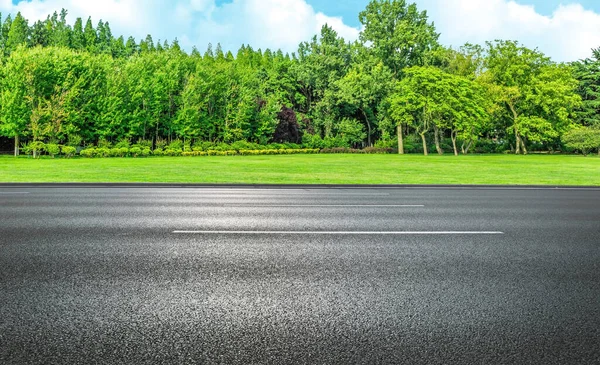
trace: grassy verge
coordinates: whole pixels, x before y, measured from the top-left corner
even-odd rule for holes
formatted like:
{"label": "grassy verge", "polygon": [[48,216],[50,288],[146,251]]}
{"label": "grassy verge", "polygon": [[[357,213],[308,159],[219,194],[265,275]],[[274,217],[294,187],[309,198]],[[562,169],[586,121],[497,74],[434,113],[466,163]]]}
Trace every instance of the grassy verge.
{"label": "grassy verge", "polygon": [[285,155],[281,156],[244,156],[187,158],[183,157],[87,159],[47,159],[35,160],[27,158],[0,157],[0,182],[149,182],[172,183],[243,183],[266,184],[440,184],[589,185],[600,186],[600,158],[594,157],[538,155],[522,156],[503,155],[463,156],[372,155]]}

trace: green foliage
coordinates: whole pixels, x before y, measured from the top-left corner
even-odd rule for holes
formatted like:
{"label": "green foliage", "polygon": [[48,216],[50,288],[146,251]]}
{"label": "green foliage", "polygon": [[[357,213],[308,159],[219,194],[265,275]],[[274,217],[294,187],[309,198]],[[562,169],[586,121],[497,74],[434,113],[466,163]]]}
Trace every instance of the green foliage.
{"label": "green foliage", "polygon": [[[425,12],[404,0],[372,0],[359,17],[363,27],[358,42],[347,42],[327,24],[310,41],[301,43],[292,57],[279,50],[256,50],[245,44],[236,54],[210,45],[204,57],[196,50],[187,55],[176,41],[159,43],[149,35],[138,44],[133,37],[114,37],[108,22],[77,18],[73,26],[67,23],[67,11],[56,12],[30,26],[22,14],[6,18],[0,27],[0,45],[4,51],[0,66],[0,136],[14,139],[17,147],[25,142],[25,153],[73,156],[81,146],[97,146],[80,152],[85,157],[187,156],[203,152],[228,155],[245,151],[285,151],[307,149],[341,150],[356,147],[371,147],[367,151],[398,149],[397,133],[400,129],[406,152],[427,152],[433,145],[441,152],[495,151],[560,148],[561,137],[575,126],[598,126],[600,117],[600,51],[591,58],[569,65],[556,64],[539,52],[509,41],[490,42],[486,48],[468,44],[456,50],[439,46],[439,35]],[[56,146],[74,147],[66,151]]]}
{"label": "green foliage", "polygon": [[588,127],[580,128],[573,129],[569,131],[562,136],[562,140],[565,145],[569,148],[580,151],[585,155],[588,155],[591,150],[597,149],[600,155],[600,129],[596,129]]}
{"label": "green foliage", "polygon": [[62,154],[67,158],[70,158],[74,156],[77,150],[76,147],[70,146],[62,146],[61,149]]}
{"label": "green foliage", "polygon": [[44,149],[50,156],[54,158],[55,156],[60,154],[61,150],[59,145],[57,144],[46,144]]}

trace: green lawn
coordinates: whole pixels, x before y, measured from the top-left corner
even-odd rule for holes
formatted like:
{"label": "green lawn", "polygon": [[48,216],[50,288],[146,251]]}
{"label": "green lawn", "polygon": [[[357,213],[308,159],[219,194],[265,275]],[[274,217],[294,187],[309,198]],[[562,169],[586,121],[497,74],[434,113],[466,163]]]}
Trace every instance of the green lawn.
{"label": "green lawn", "polygon": [[15,158],[7,156],[0,157],[0,182],[145,182],[168,183],[242,183],[265,184],[440,184],[589,185],[600,186],[600,158],[594,157],[551,155],[514,156],[510,155],[461,156],[379,155],[279,155],[273,156],[187,157],[86,159],[45,159],[35,160],[25,157]]}

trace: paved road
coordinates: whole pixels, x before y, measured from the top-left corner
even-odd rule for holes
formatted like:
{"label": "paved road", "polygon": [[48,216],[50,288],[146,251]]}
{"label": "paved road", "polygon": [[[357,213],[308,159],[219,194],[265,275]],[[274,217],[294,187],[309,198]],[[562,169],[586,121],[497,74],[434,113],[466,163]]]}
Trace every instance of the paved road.
{"label": "paved road", "polygon": [[360,189],[64,188],[0,187],[0,364],[104,363],[109,364],[175,363],[272,364],[599,364],[600,356],[600,189]]}

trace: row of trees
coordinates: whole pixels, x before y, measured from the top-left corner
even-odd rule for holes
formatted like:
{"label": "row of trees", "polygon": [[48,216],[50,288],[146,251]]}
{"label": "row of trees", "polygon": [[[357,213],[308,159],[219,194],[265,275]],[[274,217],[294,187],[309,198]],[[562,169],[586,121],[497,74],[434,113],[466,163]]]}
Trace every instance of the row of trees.
{"label": "row of trees", "polygon": [[13,21],[9,15],[0,26],[1,67],[0,72],[0,135],[15,139],[15,154],[22,142],[43,142],[76,146],[94,144],[100,141],[170,141],[180,139],[187,143],[244,141],[263,144],[274,142],[303,143],[311,148],[376,146],[398,148],[400,152],[428,152],[432,147],[438,152],[467,153],[474,148],[495,152],[527,153],[531,149],[560,149],[574,135],[595,136],[600,124],[600,52],[595,50],[593,58],[570,64],[557,64],[540,52],[511,41],[488,42],[486,47],[467,45],[457,50],[439,45],[439,35],[423,11],[403,0],[373,0],[359,16],[363,29],[358,42],[345,42],[330,26],[324,26],[319,35],[299,46],[298,52],[291,55],[242,46],[236,55],[211,46],[202,55],[195,49],[189,54],[181,50],[177,42],[154,43],[150,36],[138,43],[133,38],[113,37],[108,23],[100,21],[95,29],[89,18],[85,26],[79,18],[72,27],[66,23],[66,10],[30,25],[19,13]]}

